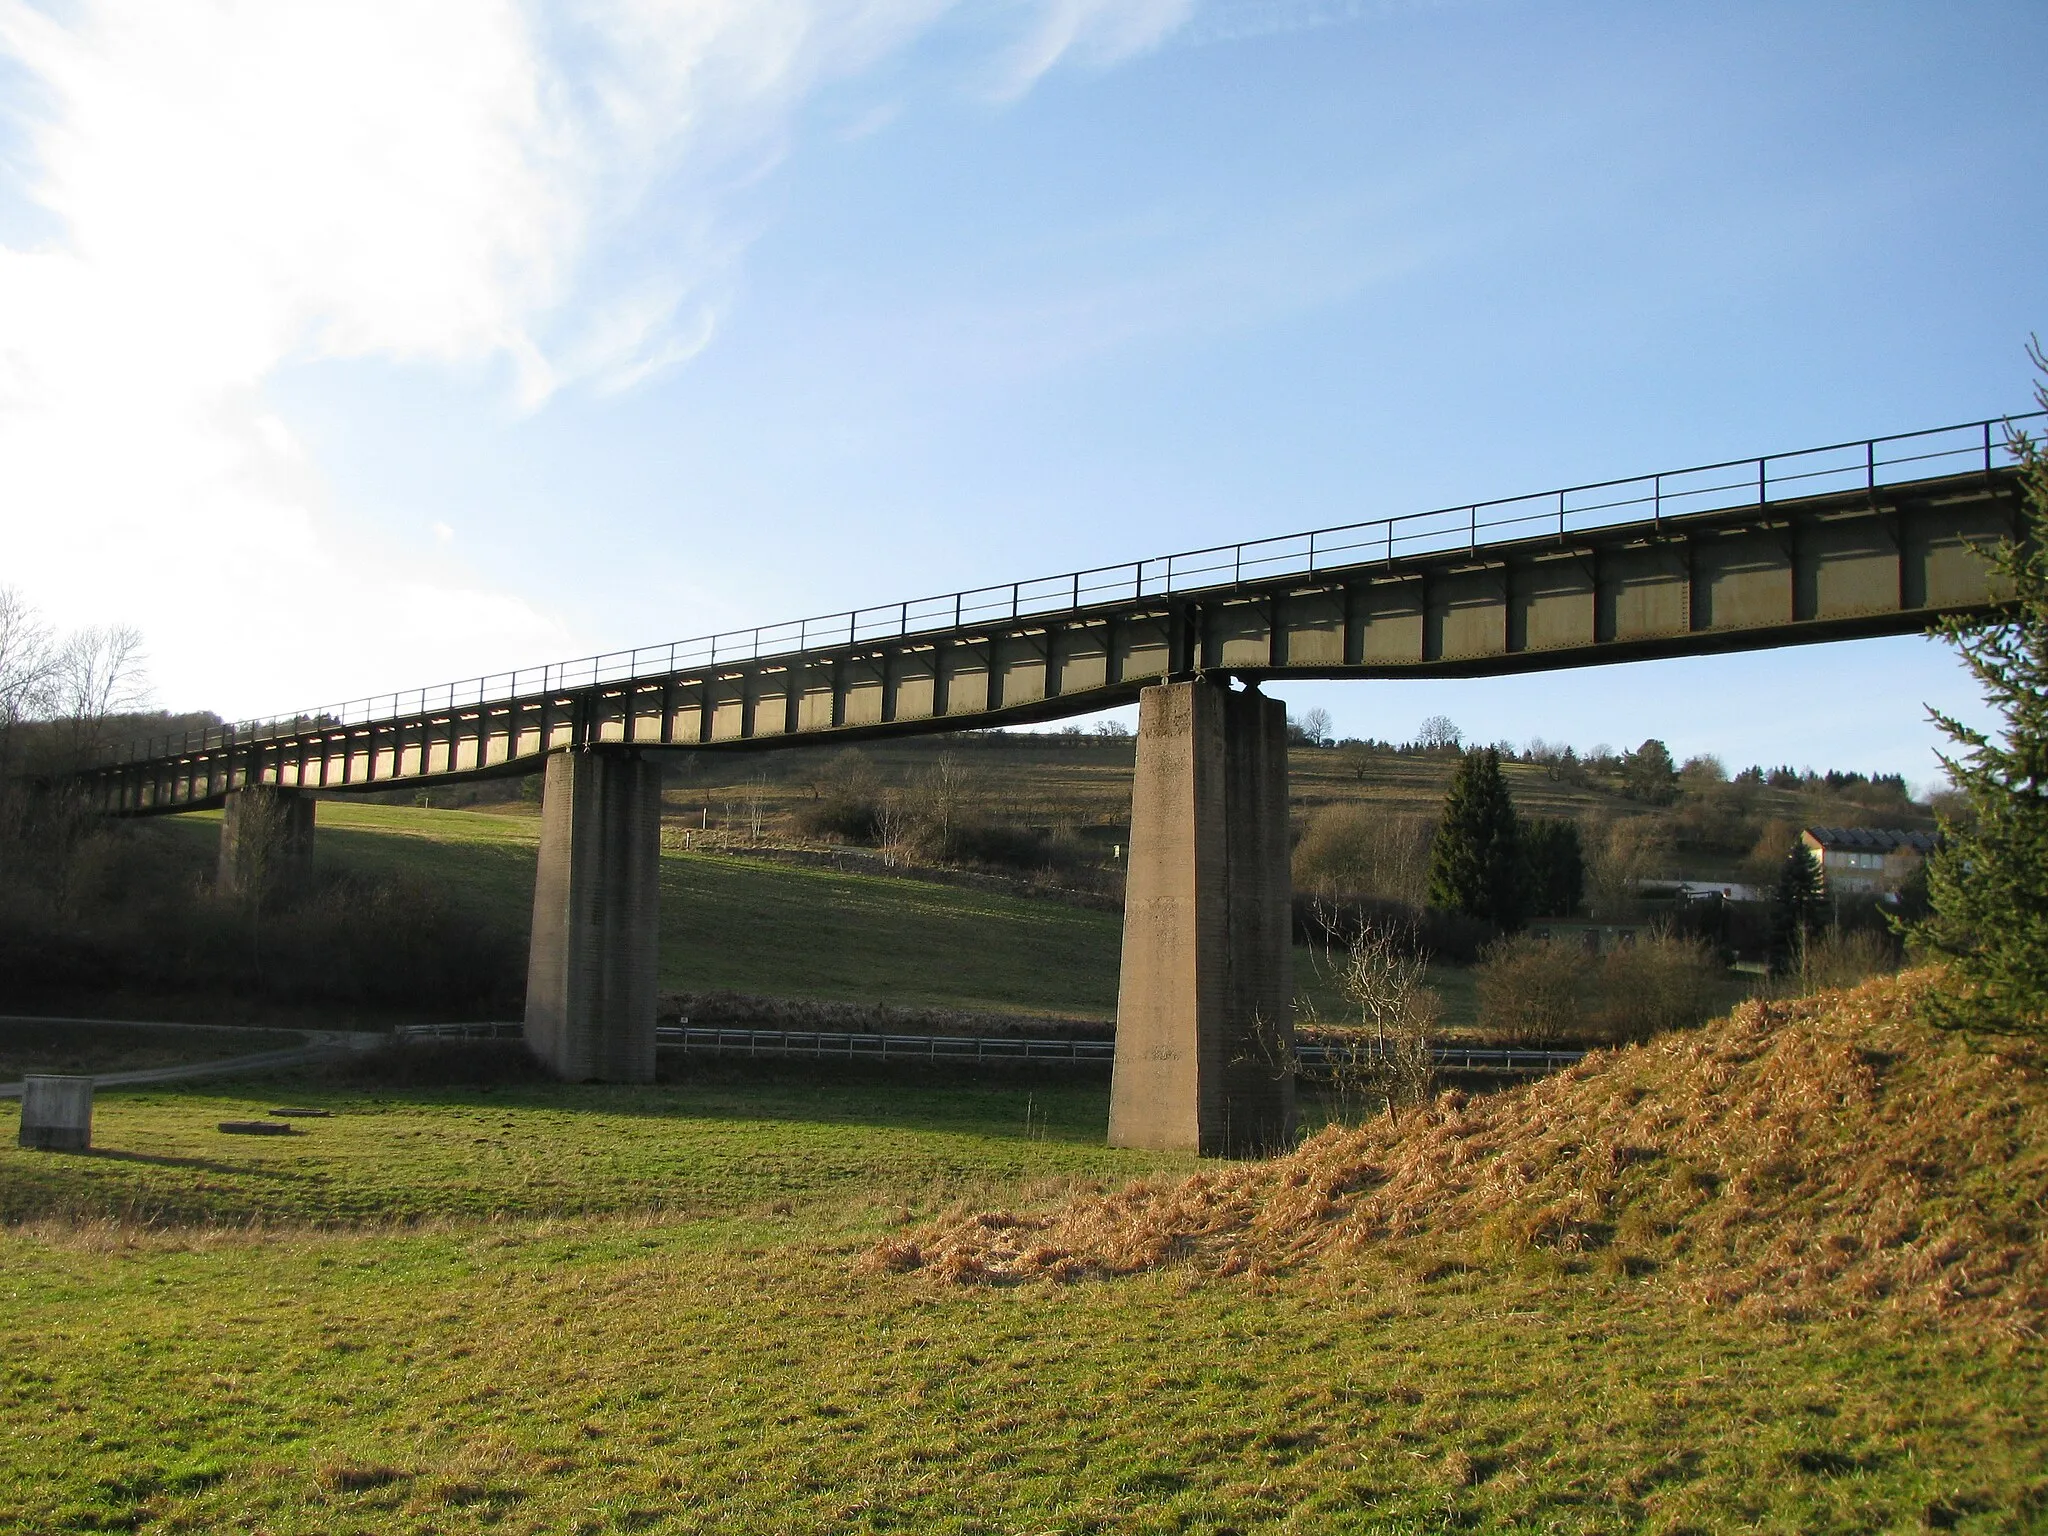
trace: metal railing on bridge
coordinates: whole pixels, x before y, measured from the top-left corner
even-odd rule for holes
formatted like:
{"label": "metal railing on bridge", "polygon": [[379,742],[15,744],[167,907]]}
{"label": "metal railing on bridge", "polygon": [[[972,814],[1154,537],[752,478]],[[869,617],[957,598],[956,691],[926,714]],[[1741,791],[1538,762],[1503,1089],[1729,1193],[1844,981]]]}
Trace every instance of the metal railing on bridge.
{"label": "metal railing on bridge", "polygon": [[[1114,1061],[1113,1039],[958,1036],[746,1028],[735,1026],[665,1025],[656,1027],[657,1045],[691,1054],[846,1061],[1022,1063],[1106,1066]],[[1583,1051],[1487,1047],[1448,1043],[1431,1047],[1439,1071],[1534,1077],[1561,1070],[1583,1060]],[[401,1039],[510,1039],[520,1037],[519,1023],[487,1022],[399,1026],[394,1032]],[[1297,1044],[1293,1053],[1297,1068],[1313,1075],[1341,1064],[1373,1059],[1373,1048],[1308,1040]]]}
{"label": "metal railing on bridge", "polygon": [[1837,491],[1852,491],[2018,462],[2006,438],[2015,425],[2048,416],[2048,411],[2033,412],[1610,480],[1363,521],[714,634],[243,721],[222,728],[111,745],[99,757],[101,767],[318,730],[476,707],[699,668],[791,657],[811,651],[1087,610],[1091,606],[1226,589],[1253,582],[1515,542],[1539,535],[1568,536],[1628,522],[1650,522]]}

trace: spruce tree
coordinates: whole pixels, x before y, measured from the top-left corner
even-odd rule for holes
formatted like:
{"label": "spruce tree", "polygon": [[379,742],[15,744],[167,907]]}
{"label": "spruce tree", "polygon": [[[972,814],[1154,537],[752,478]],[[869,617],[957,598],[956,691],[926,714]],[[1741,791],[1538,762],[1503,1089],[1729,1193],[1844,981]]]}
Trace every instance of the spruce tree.
{"label": "spruce tree", "polygon": [[1577,824],[1573,820],[1536,818],[1521,822],[1520,835],[1528,872],[1527,913],[1532,917],[1553,918],[1568,917],[1577,908],[1583,896],[1584,874],[1584,854]]}
{"label": "spruce tree", "polygon": [[[1943,838],[1926,869],[1931,915],[1905,927],[1917,946],[1949,961],[1949,982],[1930,997],[1928,1012],[1936,1024],[1986,1033],[2048,1036],[2048,451],[2016,429],[2007,439],[2022,467],[2024,518],[2021,537],[1991,551],[1992,568],[2010,584],[2011,598],[1989,619],[1945,622],[1940,632],[1957,650],[2003,723],[1995,737],[1930,708],[1930,716],[1960,750],[1941,759],[1968,802],[1968,816],[1942,825]],[[2038,342],[2029,350],[2037,367],[2048,373]],[[2036,386],[2036,399],[2048,408],[2048,387]]]}
{"label": "spruce tree", "polygon": [[1805,954],[1807,943],[1821,927],[1827,903],[1822,870],[1811,849],[1802,842],[1795,842],[1782,863],[1773,902],[1770,942],[1770,959],[1772,971],[1782,973],[1798,969]]}
{"label": "spruce tree", "polygon": [[1495,748],[1465,753],[1452,781],[1432,847],[1428,897],[1430,906],[1479,918],[1509,932],[1521,927],[1526,909],[1527,872],[1521,846],[1520,828]]}

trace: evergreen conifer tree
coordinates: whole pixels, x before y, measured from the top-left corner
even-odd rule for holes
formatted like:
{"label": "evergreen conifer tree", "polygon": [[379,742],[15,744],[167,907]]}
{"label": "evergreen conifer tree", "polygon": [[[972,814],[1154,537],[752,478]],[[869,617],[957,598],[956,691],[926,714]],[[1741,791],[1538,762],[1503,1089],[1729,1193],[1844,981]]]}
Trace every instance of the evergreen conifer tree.
{"label": "evergreen conifer tree", "polygon": [[1467,752],[1454,775],[1432,847],[1427,900],[1431,906],[1476,917],[1509,931],[1521,928],[1526,908],[1527,870],[1521,847],[1520,825],[1494,748]]}
{"label": "evergreen conifer tree", "polygon": [[1584,853],[1576,821],[1538,818],[1521,822],[1521,840],[1529,875],[1527,911],[1530,916],[1552,918],[1568,917],[1578,906],[1584,893]]}
{"label": "evergreen conifer tree", "polygon": [[1782,862],[1772,909],[1770,960],[1773,971],[1781,973],[1799,968],[1808,942],[1822,925],[1827,902],[1822,870],[1810,847],[1796,841]]}
{"label": "evergreen conifer tree", "polygon": [[[1950,983],[1931,996],[1928,1013],[1940,1025],[1988,1033],[2048,1035],[2048,450],[2022,432],[2012,431],[2008,441],[2022,465],[2025,517],[2021,538],[1992,551],[1993,568],[2009,582],[2012,596],[1997,616],[1972,622],[1950,621],[1940,631],[1958,651],[2004,725],[1995,737],[1936,710],[1929,714],[1960,750],[1942,761],[1968,800],[1968,818],[1943,825],[1943,840],[1926,869],[1931,915],[1906,929],[1919,948],[1948,959]],[[2038,369],[2048,372],[2038,341],[2029,351]],[[2048,387],[2036,385],[2036,399],[2048,408]]]}

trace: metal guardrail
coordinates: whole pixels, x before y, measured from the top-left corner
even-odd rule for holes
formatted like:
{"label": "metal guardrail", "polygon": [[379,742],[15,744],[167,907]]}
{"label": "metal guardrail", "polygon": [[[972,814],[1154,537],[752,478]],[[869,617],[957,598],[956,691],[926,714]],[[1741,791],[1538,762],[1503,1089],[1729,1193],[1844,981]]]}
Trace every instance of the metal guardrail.
{"label": "metal guardrail", "polygon": [[223,728],[112,745],[100,752],[98,767],[337,727],[493,704],[718,664],[792,657],[810,650],[954,631],[978,623],[1071,613],[1091,606],[1229,588],[1256,581],[1431,554],[1459,552],[1553,533],[1560,537],[1626,522],[1649,521],[1833,492],[1859,490],[1981,467],[1984,472],[2016,463],[2006,435],[2018,423],[2048,417],[2046,410],[1618,479],[1347,524],[732,631],[236,722]]}
{"label": "metal guardrail", "polygon": [[[1577,1064],[1587,1053],[1579,1050],[1542,1050],[1438,1045],[1430,1050],[1438,1070],[1511,1075],[1544,1075]],[[1299,1067],[1325,1067],[1356,1058],[1350,1046],[1299,1044],[1294,1051]],[[1380,1054],[1368,1047],[1362,1052],[1368,1059]]]}
{"label": "metal guardrail", "polygon": [[[885,1034],[834,1031],[757,1029],[731,1026],[658,1025],[656,1044],[690,1053],[771,1058],[886,1061],[1019,1062],[1106,1066],[1114,1060],[1114,1040]],[[1439,1045],[1431,1049],[1439,1070],[1510,1075],[1542,1075],[1576,1064],[1586,1053],[1575,1050],[1545,1050]],[[399,1026],[393,1033],[402,1039],[518,1039],[524,1026],[503,1021]],[[1295,1046],[1297,1068],[1317,1069],[1375,1054],[1372,1048],[1308,1042]]]}
{"label": "metal guardrail", "polygon": [[524,1025],[516,1020],[470,1023],[443,1023],[394,1026],[392,1035],[399,1041],[433,1039],[523,1039]]}
{"label": "metal guardrail", "polygon": [[922,1035],[865,1034],[848,1032],[749,1029],[711,1026],[664,1026],[656,1029],[657,1043],[689,1053],[850,1060],[903,1061],[1040,1062],[1074,1064],[1109,1064],[1115,1056],[1112,1040]]}

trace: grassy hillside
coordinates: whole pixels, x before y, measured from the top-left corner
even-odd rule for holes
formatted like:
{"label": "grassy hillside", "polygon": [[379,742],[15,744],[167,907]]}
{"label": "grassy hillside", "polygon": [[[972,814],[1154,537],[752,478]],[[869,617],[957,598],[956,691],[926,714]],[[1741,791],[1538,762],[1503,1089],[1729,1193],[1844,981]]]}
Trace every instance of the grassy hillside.
{"label": "grassy hillside", "polygon": [[[1779,1010],[1667,1049],[1619,1053],[1566,1079],[1330,1137],[1267,1167],[1190,1163],[1102,1149],[1104,1085],[921,1074],[870,1080],[723,1066],[659,1088],[426,1089],[315,1079],[102,1094],[97,1156],[19,1153],[0,1116],[0,1416],[0,1531],[264,1529],[273,1532],[1213,1532],[2035,1529],[2048,1514],[2048,1357],[2038,1336],[2043,1082],[2038,1064],[1931,1047],[1885,1013],[1876,992],[1867,1019]],[[1119,1279],[964,1285],[868,1262],[904,1240],[974,1242],[986,1273],[1024,1232],[1015,1213],[1096,1211],[1074,1253],[1120,1253],[1099,1212],[1166,1248]],[[248,1142],[210,1128],[288,1100],[335,1110],[294,1138]],[[1856,1302],[1860,1274],[1895,1278]]]}
{"label": "grassy hillside", "polygon": [[[1107,1019],[1114,1013],[1121,930],[1116,914],[902,878],[796,867],[728,855],[692,853],[670,846],[662,861],[661,986],[667,992],[729,990],[755,994]],[[336,869],[433,879],[458,901],[523,935],[530,923],[539,820],[533,810],[443,811],[332,800],[319,806],[318,858]]]}

